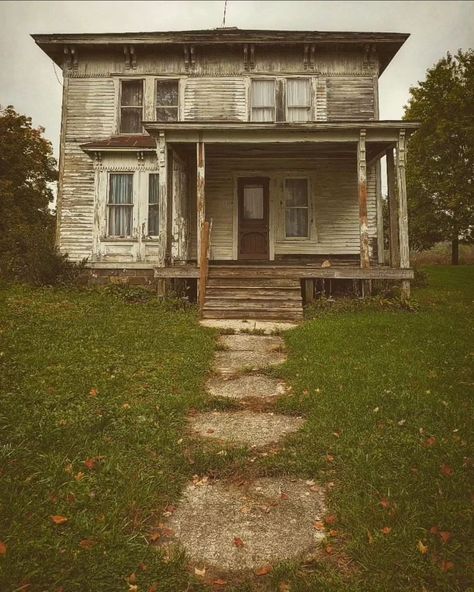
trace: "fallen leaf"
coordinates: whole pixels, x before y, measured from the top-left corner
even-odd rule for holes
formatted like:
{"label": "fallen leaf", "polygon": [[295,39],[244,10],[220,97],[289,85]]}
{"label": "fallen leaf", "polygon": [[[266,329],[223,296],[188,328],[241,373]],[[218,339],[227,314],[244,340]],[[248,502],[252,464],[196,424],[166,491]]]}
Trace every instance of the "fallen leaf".
{"label": "fallen leaf", "polygon": [[227,583],[227,581],[222,579],[217,579],[212,582],[214,586],[225,586]]}
{"label": "fallen leaf", "polygon": [[372,535],[369,530],[367,530],[368,542],[369,544],[373,544],[373,542],[374,540]]}
{"label": "fallen leaf", "polygon": [[2,556],[6,555],[7,549],[7,547],[5,543],[1,541],[0,542],[0,556]]}
{"label": "fallen leaf", "polygon": [[328,454],[327,456],[326,454],[326,458],[327,462],[331,463],[334,462],[335,458],[333,455]]}
{"label": "fallen leaf", "polygon": [[81,472],[78,472],[74,477],[76,481],[80,481],[85,477],[85,473]]}
{"label": "fallen leaf", "polygon": [[424,545],[421,540],[419,540],[417,546],[417,548],[421,554],[425,555],[428,551],[428,546]]}
{"label": "fallen leaf", "polygon": [[444,476],[449,477],[453,475],[454,473],[454,469],[450,466],[447,464],[443,464],[441,467],[441,472]]}
{"label": "fallen leaf", "polygon": [[80,541],[79,546],[84,549],[88,549],[88,550],[92,548],[97,544],[96,541],[88,539],[84,539]]}
{"label": "fallen leaf", "polygon": [[53,515],[52,517],[51,515],[51,520],[56,524],[62,524],[68,521],[68,518],[64,516],[58,515]]}
{"label": "fallen leaf", "polygon": [[208,429],[207,432],[209,434],[211,434],[215,432],[215,430],[213,429]]}
{"label": "fallen leaf", "polygon": [[238,537],[235,537],[233,541],[233,543],[236,547],[240,548],[244,546],[244,543],[242,539]]}
{"label": "fallen leaf", "polygon": [[281,499],[286,500],[290,499],[289,498],[289,496],[285,493],[281,493],[281,496],[280,494]]}
{"label": "fallen leaf", "polygon": [[440,530],[439,535],[444,544],[448,543],[449,541],[452,537],[452,533],[448,531],[441,531]]}
{"label": "fallen leaf", "polygon": [[89,458],[84,461],[84,465],[89,469],[91,470],[95,468],[96,462],[96,458]]}
{"label": "fallen leaf", "polygon": [[264,566],[255,571],[255,574],[258,576],[264,576],[268,574],[272,571],[272,566],[268,565],[266,566]]}
{"label": "fallen leaf", "polygon": [[340,433],[338,432],[333,432],[332,435],[337,438],[340,438]]}
{"label": "fallen leaf", "polygon": [[67,466],[66,464],[65,471],[67,473],[72,474],[73,470],[73,466],[70,462]]}
{"label": "fallen leaf", "polygon": [[137,578],[135,573],[134,572],[127,577],[127,581],[128,583],[133,585],[137,583]]}
{"label": "fallen leaf", "polygon": [[129,584],[129,592],[138,592],[138,586],[136,585]]}
{"label": "fallen leaf", "polygon": [[434,526],[430,528],[430,533],[434,535],[435,535],[439,532],[439,528],[436,526]]}
{"label": "fallen leaf", "polygon": [[426,438],[425,443],[424,441],[425,446],[430,447],[434,446],[436,443],[436,438],[433,436],[432,436],[427,439]]}
{"label": "fallen leaf", "polygon": [[325,548],[325,552],[330,555],[332,555],[334,551],[334,549],[332,545],[327,545]]}
{"label": "fallen leaf", "polygon": [[158,533],[157,532],[150,534],[148,537],[149,542],[155,542],[160,539],[161,535]]}
{"label": "fallen leaf", "polygon": [[390,507],[390,505],[391,505],[389,500],[385,498],[383,498],[379,503],[382,507],[382,508],[386,509]]}
{"label": "fallen leaf", "polygon": [[384,526],[381,530],[384,535],[389,535],[392,530],[392,528],[387,526],[385,528]]}
{"label": "fallen leaf", "polygon": [[335,515],[330,515],[326,517],[325,516],[324,523],[328,525],[332,525],[336,523],[337,519]]}
{"label": "fallen leaf", "polygon": [[290,592],[290,584],[286,582],[280,582],[279,587],[279,592]]}
{"label": "fallen leaf", "polygon": [[200,569],[196,567],[194,570],[195,575],[200,577],[204,577],[206,572],[206,568],[205,567],[201,569]]}
{"label": "fallen leaf", "polygon": [[99,391],[98,390],[97,388],[91,388],[90,393],[89,391],[89,395],[92,397],[96,397],[97,396]]}
{"label": "fallen leaf", "polygon": [[166,506],[166,507],[163,513],[164,516],[169,516],[173,514],[176,510],[177,509],[176,506],[169,504],[171,505]]}
{"label": "fallen leaf", "polygon": [[145,571],[144,572],[148,570],[148,566],[144,563],[143,562],[139,563],[138,567],[139,567],[141,571]]}
{"label": "fallen leaf", "polygon": [[153,585],[149,587],[147,592],[158,592],[158,589],[156,585]]}
{"label": "fallen leaf", "polygon": [[325,530],[324,522],[318,521],[314,523],[313,527],[317,530],[321,531]]}
{"label": "fallen leaf", "polygon": [[444,572],[446,572],[452,570],[454,567],[454,563],[450,561],[446,560],[442,560],[440,566],[441,570]]}

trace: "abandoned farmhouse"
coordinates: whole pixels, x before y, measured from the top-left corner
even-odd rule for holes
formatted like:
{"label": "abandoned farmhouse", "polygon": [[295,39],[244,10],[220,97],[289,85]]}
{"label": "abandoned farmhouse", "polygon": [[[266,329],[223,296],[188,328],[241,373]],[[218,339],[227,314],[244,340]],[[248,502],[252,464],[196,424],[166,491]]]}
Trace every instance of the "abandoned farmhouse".
{"label": "abandoned farmhouse", "polygon": [[[74,261],[86,260],[92,279],[97,282],[163,283],[179,279],[197,283],[203,315],[208,318],[248,318],[301,319],[303,299],[312,299],[316,280],[348,279],[367,287],[375,279],[397,280],[407,297],[412,273],[409,261],[405,168],[407,140],[418,126],[412,122],[379,120],[378,80],[409,35],[396,33],[367,33],[222,29],[179,32],[33,35],[35,42],[64,72],[58,201],[58,246]],[[386,155],[389,220],[389,256],[384,251],[380,159]]]}

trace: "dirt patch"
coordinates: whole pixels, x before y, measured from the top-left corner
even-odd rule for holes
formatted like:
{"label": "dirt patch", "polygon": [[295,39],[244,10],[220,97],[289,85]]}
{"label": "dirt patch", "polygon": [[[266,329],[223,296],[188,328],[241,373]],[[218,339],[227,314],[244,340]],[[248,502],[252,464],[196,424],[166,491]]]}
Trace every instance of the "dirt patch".
{"label": "dirt patch", "polygon": [[206,386],[209,393],[214,396],[234,399],[257,398],[267,398],[280,396],[286,393],[286,387],[285,383],[278,379],[258,374],[246,374],[227,380],[221,377],[215,377],[208,380]]}
{"label": "dirt patch", "polygon": [[218,340],[219,345],[222,346],[224,350],[241,351],[268,352],[278,352],[284,350],[284,342],[282,338],[277,336],[260,336],[241,334],[236,334],[234,335],[221,335]]}
{"label": "dirt patch", "polygon": [[286,361],[286,355],[279,352],[238,351],[217,351],[215,355],[214,372],[219,375],[224,376],[230,376],[238,374],[242,372],[257,370],[270,366],[280,364]]}
{"label": "dirt patch", "polygon": [[191,429],[201,437],[223,440],[230,443],[254,446],[263,446],[277,441],[288,434],[299,430],[305,422],[304,418],[268,413],[253,413],[249,411],[241,411],[237,412],[212,412],[197,414],[189,419]]}
{"label": "dirt patch", "polygon": [[243,332],[258,331],[267,334],[271,334],[276,332],[285,331],[297,327],[296,323],[272,321],[238,320],[210,319],[204,319],[199,322],[202,326],[224,330],[231,330],[236,332],[245,331]]}
{"label": "dirt patch", "polygon": [[257,479],[253,483],[240,486],[223,481],[209,483],[204,480],[188,485],[185,489],[181,500],[167,525],[174,533],[177,541],[181,543],[193,563],[213,567],[223,572],[233,572],[258,569],[264,566],[282,561],[302,558],[314,551],[324,534],[313,525],[321,520],[325,512],[324,491],[311,482],[283,477]]}

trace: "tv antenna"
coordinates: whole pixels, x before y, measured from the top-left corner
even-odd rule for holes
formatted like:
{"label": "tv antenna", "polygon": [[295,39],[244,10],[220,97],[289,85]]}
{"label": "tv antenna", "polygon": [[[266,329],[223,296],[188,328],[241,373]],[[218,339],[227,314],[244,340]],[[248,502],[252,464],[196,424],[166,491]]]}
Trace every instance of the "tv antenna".
{"label": "tv antenna", "polygon": [[222,28],[225,28],[226,26],[225,21],[226,23],[226,16],[227,4],[227,0],[225,0],[224,3],[223,19],[222,22]]}

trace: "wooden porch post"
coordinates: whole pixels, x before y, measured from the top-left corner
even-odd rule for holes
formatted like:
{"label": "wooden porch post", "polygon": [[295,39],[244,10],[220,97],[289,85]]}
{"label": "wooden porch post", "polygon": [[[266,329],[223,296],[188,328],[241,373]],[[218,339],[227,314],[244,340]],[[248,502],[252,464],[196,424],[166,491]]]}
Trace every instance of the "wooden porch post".
{"label": "wooden porch post", "polygon": [[[399,230],[400,262],[400,268],[405,269],[410,267],[409,254],[408,219],[407,200],[406,179],[405,170],[406,144],[406,130],[400,129],[396,153],[396,163],[399,206],[398,216]],[[410,296],[410,280],[402,280],[402,299],[407,300]]]}
{"label": "wooden porch post", "polygon": [[358,186],[359,218],[360,240],[360,264],[361,268],[370,268],[368,222],[367,195],[367,174],[366,151],[366,130],[361,128],[357,151]]}
{"label": "wooden porch post", "polygon": [[399,232],[398,205],[398,193],[396,183],[396,175],[393,150],[391,147],[386,154],[387,160],[387,180],[388,196],[389,218],[389,244],[390,266],[394,268],[400,268]]}
{"label": "wooden porch post", "polygon": [[205,144],[200,140],[196,143],[197,153],[197,192],[196,190],[197,198],[197,260],[199,265],[201,253],[201,234],[205,219]]}
{"label": "wooden porch post", "polygon": [[[158,138],[157,145],[157,153],[159,177],[159,217],[160,243],[161,249],[159,265],[163,267],[166,265],[167,248],[168,240],[168,178],[167,147],[165,133],[160,131]],[[157,290],[160,295],[165,295],[166,289],[166,279],[158,279]]]}
{"label": "wooden porch post", "polygon": [[384,232],[383,209],[381,178],[381,162],[379,157],[376,163],[376,205],[377,227],[377,251],[378,263],[382,265],[384,262]]}

